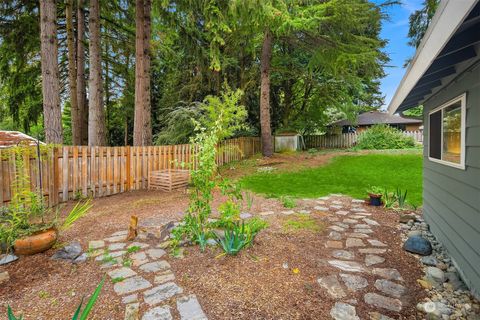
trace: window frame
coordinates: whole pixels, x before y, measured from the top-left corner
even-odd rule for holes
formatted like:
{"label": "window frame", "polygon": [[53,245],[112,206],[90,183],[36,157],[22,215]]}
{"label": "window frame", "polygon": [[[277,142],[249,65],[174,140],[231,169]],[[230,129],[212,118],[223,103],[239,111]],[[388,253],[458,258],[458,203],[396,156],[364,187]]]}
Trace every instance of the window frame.
{"label": "window frame", "polygon": [[[435,162],[441,164],[459,169],[464,170],[466,169],[465,165],[466,143],[465,144],[466,136],[466,92],[446,102],[440,106],[433,109],[428,112],[428,125],[429,123],[428,132],[429,137],[428,144],[428,158],[431,162]],[[460,159],[460,163],[456,163],[448,161],[442,159],[438,159],[430,157],[430,141],[431,129],[430,122],[431,114],[441,111],[441,152],[441,157],[443,157],[444,137],[444,131],[443,120],[444,114],[443,110],[456,102],[460,102],[461,106],[461,132]]]}

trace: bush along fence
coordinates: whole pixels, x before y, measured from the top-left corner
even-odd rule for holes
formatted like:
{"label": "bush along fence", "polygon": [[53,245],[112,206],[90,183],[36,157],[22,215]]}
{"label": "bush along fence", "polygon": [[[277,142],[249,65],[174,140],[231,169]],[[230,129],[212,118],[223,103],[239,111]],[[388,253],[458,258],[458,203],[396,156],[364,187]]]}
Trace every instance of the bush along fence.
{"label": "bush along fence", "polygon": [[[15,179],[19,169],[29,177],[31,190],[40,190],[49,206],[81,197],[91,196],[95,198],[111,195],[128,191],[147,189],[148,185],[148,178],[150,171],[187,168],[196,167],[196,146],[186,144],[180,145],[133,147],[128,146],[122,147],[53,146],[42,146],[41,157],[37,155],[36,147],[23,147],[21,156],[16,152],[9,152],[13,148],[0,149],[0,205],[8,203],[12,197]],[[260,139],[256,137],[241,137],[223,141],[218,145],[217,164],[221,165],[247,158],[261,151]],[[19,158],[23,164],[19,166]]]}
{"label": "bush along fence", "polygon": [[[349,148],[354,147],[356,143],[358,138],[361,133],[342,133],[344,134],[320,135],[312,135],[303,137],[306,149],[312,148],[339,149],[345,148]],[[422,143],[423,141],[423,131],[403,131],[404,135],[414,138],[415,142]]]}

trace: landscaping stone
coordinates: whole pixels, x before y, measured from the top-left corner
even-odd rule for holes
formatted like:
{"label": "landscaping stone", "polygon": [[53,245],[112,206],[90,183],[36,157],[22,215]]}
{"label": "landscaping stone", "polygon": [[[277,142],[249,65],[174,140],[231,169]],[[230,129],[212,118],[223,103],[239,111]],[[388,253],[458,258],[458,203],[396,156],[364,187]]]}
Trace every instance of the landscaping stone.
{"label": "landscaping stone", "polygon": [[353,232],[356,233],[370,234],[374,232],[370,229],[354,229]]}
{"label": "landscaping stone", "polygon": [[415,236],[408,238],[403,247],[406,251],[418,254],[425,256],[430,255],[432,252],[432,247],[430,242],[426,239],[420,236]]}
{"label": "landscaping stone", "polygon": [[142,320],[171,320],[173,319],[170,311],[170,307],[168,306],[159,306],[161,307],[156,307],[149,310],[143,315]]}
{"label": "landscaping stone", "polygon": [[273,215],[274,213],[274,211],[263,211],[265,212],[260,212],[259,215],[264,216]]}
{"label": "landscaping stone", "polygon": [[364,266],[363,268],[362,265],[357,262],[351,261],[331,260],[327,262],[329,263],[329,264],[344,271],[351,272],[365,272]]}
{"label": "landscaping stone", "polygon": [[345,229],[335,225],[331,225],[333,226],[329,226],[328,228],[335,231],[340,232],[344,232],[345,230]]}
{"label": "landscaping stone", "polygon": [[386,252],[387,250],[388,249],[372,248],[360,248],[359,251],[360,253],[371,254],[382,254]]}
{"label": "landscaping stone", "polygon": [[312,212],[309,210],[301,209],[303,210],[299,210],[299,213],[304,214],[309,214]]}
{"label": "landscaping stone", "polygon": [[343,248],[343,242],[341,241],[335,241],[329,240],[325,243],[325,247],[328,248],[340,249]]}
{"label": "landscaping stone", "polygon": [[4,282],[10,281],[8,280],[10,279],[8,271],[2,271],[4,272],[0,272],[0,284]]}
{"label": "landscaping stone", "polygon": [[171,270],[166,270],[156,275],[155,274],[154,283],[157,284],[161,284],[166,282],[175,280],[175,277]]}
{"label": "landscaping stone", "polygon": [[376,307],[386,309],[395,312],[400,312],[402,308],[402,304],[400,300],[383,296],[375,293],[368,293],[364,295],[364,300],[367,304],[372,305]]}
{"label": "landscaping stone", "polygon": [[102,264],[100,268],[103,269],[113,267],[121,267],[123,261],[122,257],[118,257],[107,261],[102,261]]}
{"label": "landscaping stone", "polygon": [[381,257],[377,255],[369,254],[368,253],[365,257],[365,264],[366,266],[370,266],[382,263],[385,261],[385,258]]}
{"label": "landscaping stone", "polygon": [[366,224],[357,224],[353,226],[353,228],[358,229],[369,229],[370,227],[370,225]]}
{"label": "landscaping stone", "polygon": [[120,236],[127,236],[128,234],[128,230],[121,230],[123,231],[118,231],[112,234],[111,233],[111,237]]}
{"label": "landscaping stone", "polygon": [[346,295],[339,281],[338,280],[336,275],[330,275],[317,279],[317,281],[321,287],[325,289],[331,297],[336,298],[336,299],[345,297]]}
{"label": "landscaping stone", "polygon": [[351,212],[342,210],[340,211],[336,211],[335,214],[342,215],[347,215]]}
{"label": "landscaping stone", "polygon": [[438,264],[438,260],[433,256],[422,256],[420,260],[422,264],[429,266],[436,266]]}
{"label": "landscaping stone", "polygon": [[148,249],[147,248],[146,253],[150,258],[155,260],[160,258],[166,254],[165,250],[159,249]]}
{"label": "landscaping stone", "polygon": [[407,233],[407,237],[422,236],[422,231],[420,230],[412,230],[414,231],[410,231]]}
{"label": "landscaping stone", "polygon": [[173,282],[168,282],[148,290],[144,292],[144,301],[149,305],[154,305],[159,303],[174,296],[175,295],[183,293],[183,289],[181,288]]}
{"label": "landscaping stone", "polygon": [[334,231],[331,231],[328,236],[331,240],[337,240],[337,241],[342,239],[342,235],[338,232]]}
{"label": "landscaping stone", "polygon": [[330,205],[330,208],[336,210],[341,209],[344,207],[341,205]]}
{"label": "landscaping stone", "polygon": [[293,210],[288,210],[280,212],[285,215],[291,215],[295,213],[295,211]]}
{"label": "landscaping stone", "polygon": [[141,276],[136,276],[134,277],[128,278],[120,282],[114,284],[114,290],[117,294],[122,295],[131,293],[149,288],[153,285]]}
{"label": "landscaping stone", "polygon": [[334,200],[330,202],[336,205],[341,205],[342,203],[342,202],[337,200]]}
{"label": "landscaping stone", "polygon": [[352,219],[347,219],[349,218],[343,220],[344,223],[353,224],[357,224],[358,222],[359,221]]}
{"label": "landscaping stone", "polygon": [[137,293],[122,297],[122,303],[127,304],[131,303],[138,302],[138,295]]}
{"label": "landscaping stone", "polygon": [[331,317],[336,320],[360,320],[356,313],[355,307],[346,303],[340,302],[336,302],[333,308],[331,309],[330,314]]}
{"label": "landscaping stone", "polygon": [[334,225],[336,225],[342,228],[349,228],[349,225],[341,222],[335,222]]}
{"label": "landscaping stone", "polygon": [[88,259],[88,255],[87,253],[83,253],[80,255],[72,261],[72,263],[77,264],[84,262]]}
{"label": "landscaping stone", "polygon": [[136,247],[141,247],[139,248],[144,249],[150,246],[149,245],[149,244],[144,243],[140,242],[132,242],[131,244],[127,246],[127,248]]}
{"label": "landscaping stone", "polygon": [[55,252],[51,259],[56,260],[65,260],[72,261],[76,258],[82,253],[82,249],[80,243],[77,241],[72,241],[72,242]]}
{"label": "landscaping stone", "polygon": [[385,247],[388,245],[378,240],[374,239],[367,239],[367,240],[372,246],[381,247]]}
{"label": "landscaping stone", "polygon": [[365,245],[365,244],[362,239],[356,238],[347,238],[346,243],[346,247],[364,247]]}
{"label": "landscaping stone", "polygon": [[125,315],[124,320],[138,320],[139,318],[139,310],[140,304],[138,303],[131,303],[126,305]]}
{"label": "landscaping stone", "polygon": [[348,237],[357,238],[368,238],[369,236],[369,235],[362,233],[348,233],[347,235]]}
{"label": "landscaping stone", "polygon": [[121,250],[125,248],[127,244],[125,243],[119,242],[121,243],[113,243],[108,246],[108,250],[110,251]]}
{"label": "landscaping stone", "polygon": [[455,291],[460,290],[467,291],[468,289],[464,282],[462,281],[456,272],[449,272],[445,273],[445,275],[448,280],[448,283],[453,287],[451,288]]}
{"label": "landscaping stone", "polygon": [[137,252],[130,255],[130,257],[133,262],[133,266],[139,266],[148,262],[149,261],[147,257],[145,252]]}
{"label": "landscaping stone", "polygon": [[96,261],[100,261],[107,260],[109,257],[114,258],[120,257],[127,253],[126,252],[125,250],[121,251],[111,252],[106,252],[102,255],[96,257],[95,260]]}
{"label": "landscaping stone", "polygon": [[177,299],[177,309],[180,314],[180,320],[208,320],[202,309],[195,295],[190,295]]}
{"label": "landscaping stone", "polygon": [[320,206],[315,206],[314,209],[318,211],[328,211],[330,210],[326,207]]}
{"label": "landscaping stone", "polygon": [[391,268],[374,268],[372,271],[373,274],[377,275],[386,279],[394,280],[399,281],[404,281],[397,269]]}
{"label": "landscaping stone", "polygon": [[369,225],[377,226],[381,225],[376,221],[371,219],[365,218],[363,218],[363,221]]}
{"label": "landscaping stone", "polygon": [[418,218],[414,215],[406,214],[402,214],[399,218],[399,222],[401,223],[405,223],[405,224],[409,222],[410,221],[416,221],[417,219]]}
{"label": "landscaping stone", "polygon": [[89,241],[89,246],[87,247],[91,250],[99,249],[104,247],[105,246],[105,242],[102,240],[92,240],[94,241]]}
{"label": "landscaping stone", "polygon": [[123,235],[117,235],[119,236],[108,237],[110,238],[105,238],[104,241],[109,242],[120,242],[124,241],[126,237]]}
{"label": "landscaping stone", "polygon": [[368,282],[367,279],[357,275],[347,274],[343,274],[343,272],[340,276],[345,284],[349,290],[353,291],[357,291],[364,288],[368,286]]}
{"label": "landscaping stone", "polygon": [[12,262],[17,260],[19,258],[13,254],[1,254],[0,257],[0,265],[4,265]]}
{"label": "landscaping stone", "polygon": [[116,269],[108,272],[108,274],[112,279],[119,278],[127,278],[133,276],[135,276],[137,273],[131,269],[126,267],[121,267],[123,268]]}
{"label": "landscaping stone", "polygon": [[332,256],[339,259],[349,260],[353,260],[355,256],[353,252],[348,251],[344,250],[336,250],[332,252]]}
{"label": "landscaping stone", "polygon": [[356,212],[366,212],[366,209],[357,207],[355,207],[351,209],[351,211]]}
{"label": "landscaping stone", "polygon": [[406,295],[407,291],[407,288],[401,285],[388,280],[382,279],[377,279],[374,285],[376,289],[386,294],[395,298],[400,298]]}
{"label": "landscaping stone", "polygon": [[352,199],[351,202],[354,203],[363,203],[361,204],[365,203],[365,200],[359,199]]}
{"label": "landscaping stone", "polygon": [[245,213],[242,213],[238,216],[242,219],[248,219],[252,217],[252,214],[244,212]]}
{"label": "landscaping stone", "polygon": [[159,261],[156,261],[144,264],[143,264],[138,268],[141,270],[145,272],[156,272],[165,270],[170,269],[171,266],[170,265],[167,261],[163,260]]}
{"label": "landscaping stone", "polygon": [[366,216],[361,215],[358,213],[356,214],[348,216],[353,219],[362,219]]}
{"label": "landscaping stone", "polygon": [[446,278],[445,277],[445,273],[440,269],[436,267],[427,267],[426,272],[426,279],[431,282],[436,286],[440,286],[441,285],[445,282]]}
{"label": "landscaping stone", "polygon": [[369,312],[370,320],[394,320],[394,319],[384,315],[377,312]]}

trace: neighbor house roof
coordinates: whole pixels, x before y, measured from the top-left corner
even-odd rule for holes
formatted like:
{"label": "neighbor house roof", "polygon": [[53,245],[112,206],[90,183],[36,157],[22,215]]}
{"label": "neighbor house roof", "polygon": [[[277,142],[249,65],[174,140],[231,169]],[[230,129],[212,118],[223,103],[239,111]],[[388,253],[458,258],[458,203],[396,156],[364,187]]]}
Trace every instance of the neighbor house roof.
{"label": "neighbor house roof", "polygon": [[405,74],[388,108],[389,114],[400,112],[422,104],[430,97],[453,81],[459,73],[477,66],[480,40],[480,0],[442,0]]}
{"label": "neighbor house roof", "polygon": [[[34,138],[21,132],[15,131],[4,131],[0,130],[0,148],[4,148],[13,146],[17,145],[22,142],[22,143],[26,143],[30,145],[36,145],[36,142],[38,140]],[[42,142],[39,143],[43,144]]]}
{"label": "neighbor house roof", "polygon": [[[368,111],[370,112],[365,112],[357,116],[357,122],[353,124],[359,126],[363,125],[386,124],[421,124],[422,120],[408,118],[404,118],[397,115],[391,115],[385,112],[377,111]],[[352,121],[346,120],[341,120],[333,123],[332,125],[343,126],[352,125]]]}

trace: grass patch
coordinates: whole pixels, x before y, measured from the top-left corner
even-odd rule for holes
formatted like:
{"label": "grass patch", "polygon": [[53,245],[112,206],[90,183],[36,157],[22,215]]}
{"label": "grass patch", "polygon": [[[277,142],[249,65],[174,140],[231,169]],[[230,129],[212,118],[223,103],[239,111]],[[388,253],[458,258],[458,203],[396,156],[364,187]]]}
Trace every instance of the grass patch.
{"label": "grass patch", "polygon": [[285,221],[283,225],[286,231],[309,230],[309,231],[318,232],[322,231],[324,229],[324,225],[320,222],[313,218],[307,214],[295,214],[293,217]]}
{"label": "grass patch", "polygon": [[408,190],[407,202],[417,206],[422,204],[422,155],[417,152],[413,153],[389,153],[341,156],[334,158],[329,164],[320,167],[293,172],[275,173],[259,173],[244,177],[241,181],[243,187],[252,191],[274,197],[288,196],[297,197],[306,197],[310,198],[323,196],[333,193],[339,193],[362,199],[366,197],[366,189],[373,185],[392,190],[399,188],[403,190]]}
{"label": "grass patch", "polygon": [[296,200],[291,197],[287,196],[283,196],[279,198],[282,203],[283,207],[287,208],[291,208],[289,209],[296,207]]}

